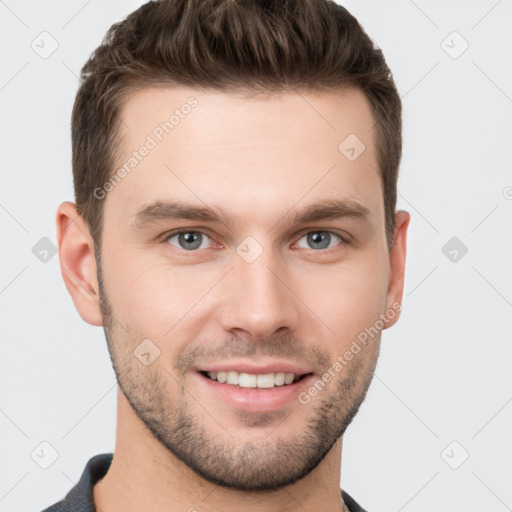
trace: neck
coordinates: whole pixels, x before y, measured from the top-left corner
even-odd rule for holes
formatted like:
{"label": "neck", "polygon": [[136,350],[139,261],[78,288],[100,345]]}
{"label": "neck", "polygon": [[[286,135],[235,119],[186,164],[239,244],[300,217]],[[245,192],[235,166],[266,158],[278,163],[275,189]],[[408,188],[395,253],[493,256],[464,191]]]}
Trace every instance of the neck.
{"label": "neck", "polygon": [[151,433],[135,414],[122,393],[118,388],[118,401],[116,443],[113,460],[105,477],[95,485],[93,491],[95,507],[98,512],[117,512],[135,510],[150,512],[194,511],[207,509],[212,512],[233,512],[243,510],[249,512],[265,510],[269,512],[291,512],[309,510],[322,510],[326,512],[349,512],[341,498],[340,483],[342,438],[335,444],[317,467],[300,481],[281,489],[264,493],[250,493],[221,487],[206,480],[198,475],[166,449]]}

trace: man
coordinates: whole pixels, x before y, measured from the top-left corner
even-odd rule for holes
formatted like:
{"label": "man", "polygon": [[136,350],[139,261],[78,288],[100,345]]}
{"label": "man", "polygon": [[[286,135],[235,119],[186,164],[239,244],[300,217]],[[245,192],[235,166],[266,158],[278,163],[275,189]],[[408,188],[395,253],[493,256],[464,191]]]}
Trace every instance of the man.
{"label": "man", "polygon": [[63,278],[81,317],[90,324],[103,327],[119,386],[115,453],[92,457],[77,486],[47,511],[233,511],[237,510],[352,512],[365,510],[340,487],[342,436],[364,400],[377,363],[382,330],[395,324],[401,308],[409,213],[396,210],[396,188],[401,151],[401,103],[385,59],[347,10],[328,0],[163,0],[146,4],[112,28],[83,69],[72,118],[73,166],[76,203],[63,202],[57,212],[58,245]]}

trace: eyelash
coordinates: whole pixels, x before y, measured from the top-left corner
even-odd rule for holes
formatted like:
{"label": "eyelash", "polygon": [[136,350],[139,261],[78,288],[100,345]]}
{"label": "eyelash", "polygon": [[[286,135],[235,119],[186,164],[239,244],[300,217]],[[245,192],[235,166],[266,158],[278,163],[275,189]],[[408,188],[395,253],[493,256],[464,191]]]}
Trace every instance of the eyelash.
{"label": "eyelash", "polygon": [[[333,247],[318,250],[312,249],[309,250],[316,252],[328,252],[334,250],[340,246],[349,245],[349,240],[345,237],[333,231],[320,229],[302,231],[298,239],[299,241],[305,236],[311,233],[328,233],[340,239],[340,243]],[[205,236],[213,241],[212,237],[206,233],[202,231],[194,229],[179,229],[166,233],[161,237],[163,242],[168,244],[168,240],[173,237],[180,234],[185,233],[197,233]],[[171,246],[180,251],[187,253],[191,253],[198,252],[205,249],[196,249],[188,251],[175,246]]]}

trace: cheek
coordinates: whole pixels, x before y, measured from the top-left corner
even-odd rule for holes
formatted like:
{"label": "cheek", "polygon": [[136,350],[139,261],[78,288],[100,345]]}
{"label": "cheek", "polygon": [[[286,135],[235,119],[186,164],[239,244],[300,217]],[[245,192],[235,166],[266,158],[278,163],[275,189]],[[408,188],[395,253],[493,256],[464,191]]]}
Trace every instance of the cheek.
{"label": "cheek", "polygon": [[379,314],[384,312],[386,305],[386,297],[388,277],[385,260],[370,259],[366,261],[363,258],[344,263],[336,269],[328,269],[314,276],[303,277],[303,284],[301,297],[307,305],[333,332],[337,344],[349,342],[366,328],[372,326],[377,319]]}
{"label": "cheek", "polygon": [[[214,265],[176,265],[156,255],[154,259],[148,259],[143,250],[125,251],[105,251],[104,263],[105,289],[116,317],[134,336],[151,339],[157,342],[172,339],[176,343],[180,338],[185,345],[188,338],[198,335],[208,318],[199,319],[201,315],[215,316],[214,294],[204,301],[205,295],[225,273],[226,267]],[[289,286],[300,299],[290,298],[301,312],[301,322],[309,325],[295,325],[296,329],[308,328],[322,322],[333,332],[336,343],[348,343],[364,329],[374,324],[377,317],[385,309],[388,272],[384,256],[369,248],[364,251],[355,252],[338,264],[290,266],[287,270]],[[172,344],[178,351],[183,347]],[[325,330],[327,337],[331,331]]]}
{"label": "cheek", "polygon": [[[194,309],[204,295],[218,279],[214,271],[206,272],[198,266],[173,266],[170,262],[155,261],[149,262],[135,253],[132,257],[121,259],[117,256],[109,259],[105,258],[104,268],[106,293],[116,318],[126,329],[132,338],[141,339],[149,338],[163,348],[163,341],[183,339],[186,344],[187,336],[183,336],[183,331],[194,317]],[[181,331],[181,336],[176,335]]]}

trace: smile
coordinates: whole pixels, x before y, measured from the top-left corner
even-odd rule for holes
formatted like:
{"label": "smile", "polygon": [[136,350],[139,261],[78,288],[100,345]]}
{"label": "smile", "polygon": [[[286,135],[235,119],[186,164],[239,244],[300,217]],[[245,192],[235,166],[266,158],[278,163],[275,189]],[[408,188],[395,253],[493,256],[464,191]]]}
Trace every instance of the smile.
{"label": "smile", "polygon": [[299,374],[282,372],[261,374],[252,374],[234,371],[221,371],[217,372],[211,371],[207,372],[201,372],[209,378],[218,382],[240,387],[245,388],[256,388],[269,389],[278,386],[286,386],[298,382],[308,374]]}

